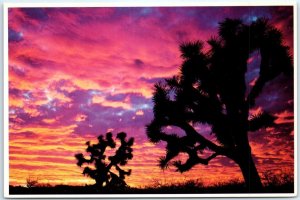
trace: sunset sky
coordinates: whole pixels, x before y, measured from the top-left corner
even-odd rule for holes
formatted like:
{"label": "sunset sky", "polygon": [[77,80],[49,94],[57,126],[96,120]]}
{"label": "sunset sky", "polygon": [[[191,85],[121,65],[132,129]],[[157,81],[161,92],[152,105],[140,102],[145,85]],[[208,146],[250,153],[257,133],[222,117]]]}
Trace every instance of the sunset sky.
{"label": "sunset sky", "polygon": [[[218,23],[226,18],[241,18],[246,24],[260,17],[269,18],[271,23],[283,32],[285,44],[291,47],[291,54],[293,54],[293,7],[154,7],[150,8],[137,7],[130,8],[10,8],[8,15],[9,54],[9,180],[11,185],[24,185],[28,177],[38,178],[40,183],[82,185],[94,183],[92,179],[82,176],[82,170],[76,164],[74,154],[84,152],[86,140],[94,141],[98,135],[111,131],[115,135],[122,130],[135,139],[133,158],[126,167],[132,169],[132,175],[125,180],[130,186],[146,186],[158,181],[165,183],[194,179],[200,179],[206,184],[237,178],[242,179],[241,173],[236,164],[224,157],[218,157],[210,162],[209,166],[198,165],[188,172],[182,174],[175,172],[173,168],[163,171],[157,165],[158,158],[164,154],[164,142],[156,145],[149,142],[145,133],[145,125],[151,122],[153,117],[152,110],[153,105],[152,100],[153,85],[158,81],[176,74],[182,61],[178,46],[182,42],[198,40],[207,40],[212,36],[217,35]],[[253,133],[249,133],[253,154],[259,173],[269,170],[293,173],[294,143],[293,80],[282,75],[266,85],[251,113],[256,113],[263,109],[277,115],[276,126]],[[258,74],[259,52],[252,54],[248,62],[247,82],[250,88]],[[203,127],[202,133],[207,137],[211,137],[209,127]]]}

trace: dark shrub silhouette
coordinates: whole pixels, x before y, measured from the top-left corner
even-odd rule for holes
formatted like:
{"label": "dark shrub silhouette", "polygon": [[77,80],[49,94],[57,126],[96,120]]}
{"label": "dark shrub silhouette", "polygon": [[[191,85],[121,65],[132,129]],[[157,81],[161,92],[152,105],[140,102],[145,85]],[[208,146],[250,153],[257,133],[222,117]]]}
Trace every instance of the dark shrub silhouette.
{"label": "dark shrub silhouette", "polygon": [[31,188],[36,187],[39,185],[38,180],[38,178],[28,177],[26,180],[26,184],[27,188]]}
{"label": "dark shrub silhouette", "polygon": [[[126,139],[126,133],[122,132],[118,133],[116,139],[120,140],[120,145],[113,156],[109,156],[107,160],[105,154],[104,154],[108,146],[112,149],[116,148],[116,142],[114,141],[112,133],[108,132],[105,137],[101,134],[98,138],[98,143],[91,146],[90,141],[86,142],[87,147],[85,152],[89,153],[90,158],[86,159],[82,153],[80,153],[75,155],[77,161],[77,165],[81,167],[84,163],[89,164],[93,164],[95,168],[85,167],[83,171],[83,174],[88,176],[95,180],[96,182],[95,186],[99,188],[108,187],[124,187],[128,185],[124,182],[126,174],[128,177],[131,173],[131,168],[127,171],[122,169],[119,167],[127,164],[127,162],[133,158],[132,150],[132,146],[134,142],[134,138]],[[118,175],[112,171],[113,166],[118,173]]]}
{"label": "dark shrub silhouette", "polygon": [[[166,168],[170,164],[176,167],[178,172],[184,172],[189,170],[194,166],[198,164],[208,165],[210,161],[218,156],[225,156],[233,160],[241,169],[248,192],[261,192],[262,184],[252,157],[251,150],[248,139],[248,132],[273,125],[275,117],[265,111],[253,116],[249,116],[249,109],[255,105],[255,99],[260,95],[265,84],[281,74],[292,75],[293,69],[289,48],[283,45],[281,32],[275,28],[265,19],[260,19],[248,25],[243,23],[239,20],[225,19],[219,26],[218,36],[207,41],[210,47],[208,51],[204,51],[202,41],[184,43],[180,45],[181,56],[183,60],[179,75],[170,78],[156,84],[153,98],[154,106],[154,119],[147,127],[147,134],[150,141],[156,143],[164,140],[167,144],[165,157],[160,158],[159,164],[161,168]],[[247,94],[245,78],[247,69],[247,61],[251,54],[256,51],[260,53],[261,61],[259,68],[260,72],[253,87]],[[195,127],[198,124],[209,124],[217,142],[206,139]],[[170,134],[165,131],[168,126],[178,127],[185,132],[184,137],[174,133]],[[189,156],[185,163],[180,160],[170,161],[182,152]]]}

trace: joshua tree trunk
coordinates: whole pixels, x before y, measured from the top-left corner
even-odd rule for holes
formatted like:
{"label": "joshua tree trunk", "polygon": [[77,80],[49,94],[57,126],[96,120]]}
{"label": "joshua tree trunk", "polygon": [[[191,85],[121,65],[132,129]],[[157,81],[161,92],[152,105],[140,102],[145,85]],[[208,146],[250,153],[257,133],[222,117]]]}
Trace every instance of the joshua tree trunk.
{"label": "joshua tree trunk", "polygon": [[238,148],[237,157],[235,160],[236,162],[239,166],[243,175],[244,180],[249,193],[257,193],[262,192],[263,188],[260,177],[257,170],[251,154],[251,149],[249,145],[247,145],[247,148]]}
{"label": "joshua tree trunk", "polygon": [[260,177],[257,170],[252,156],[251,149],[248,137],[248,131],[246,127],[248,126],[248,110],[247,106],[244,105],[242,114],[237,114],[232,117],[235,120],[233,124],[239,124],[235,126],[236,133],[240,133],[235,135],[236,143],[237,144],[235,152],[235,159],[234,159],[239,166],[243,175],[243,176],[248,192],[253,193],[257,193],[262,192],[263,188]]}
{"label": "joshua tree trunk", "polygon": [[262,192],[262,184],[259,176],[255,165],[253,161],[251,154],[249,157],[241,160],[240,163],[238,163],[243,175],[248,191],[251,192],[255,193]]}

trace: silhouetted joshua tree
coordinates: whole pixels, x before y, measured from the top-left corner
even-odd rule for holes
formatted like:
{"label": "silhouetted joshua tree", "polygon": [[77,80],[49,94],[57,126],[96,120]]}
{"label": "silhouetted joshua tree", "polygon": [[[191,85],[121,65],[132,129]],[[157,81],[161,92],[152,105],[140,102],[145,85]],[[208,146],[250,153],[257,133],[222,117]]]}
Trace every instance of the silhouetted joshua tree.
{"label": "silhouetted joshua tree", "polygon": [[[84,163],[89,164],[94,164],[94,169],[87,166],[83,169],[83,174],[90,177],[96,181],[96,187],[103,188],[104,186],[117,187],[124,187],[128,185],[125,182],[125,175],[129,176],[131,173],[131,168],[127,171],[120,168],[120,166],[123,166],[127,164],[127,162],[133,158],[132,150],[132,146],[134,142],[134,138],[126,139],[126,133],[122,132],[118,133],[116,139],[120,140],[120,145],[113,156],[109,156],[107,160],[105,154],[104,154],[108,146],[112,149],[116,148],[116,142],[114,141],[112,133],[108,132],[105,137],[101,134],[98,138],[98,143],[91,145],[90,141],[86,142],[87,147],[85,152],[89,153],[90,158],[88,159],[81,153],[75,155],[77,161],[77,165],[81,167]],[[113,166],[119,175],[115,174],[112,170]]]}
{"label": "silhouetted joshua tree", "polygon": [[[218,156],[225,156],[237,163],[241,170],[249,192],[260,192],[262,188],[261,180],[253,161],[247,133],[265,127],[272,126],[275,119],[270,113],[262,112],[254,116],[249,116],[249,109],[255,105],[255,99],[260,95],[265,84],[283,73],[291,75],[293,71],[291,57],[288,52],[289,48],[283,45],[281,32],[275,28],[265,19],[260,19],[248,25],[238,20],[227,19],[220,23],[218,32],[219,36],[211,39],[207,42],[210,47],[207,51],[203,51],[203,43],[199,41],[181,44],[180,49],[183,60],[179,75],[170,78],[156,84],[153,98],[154,104],[154,119],[147,127],[147,134],[150,141],[156,143],[164,140],[167,144],[165,157],[160,158],[160,168],[166,168],[170,164],[176,167],[177,171],[182,172],[188,171],[194,166],[198,164],[208,165],[210,161]],[[259,51],[261,57],[260,72],[254,85],[247,95],[246,90],[245,74],[247,70],[247,62],[252,52]],[[197,124],[208,124],[216,138],[215,142],[206,138],[201,134],[201,130],[195,129]],[[171,134],[166,131],[168,126],[178,127],[185,132],[184,136],[175,133]],[[180,160],[170,161],[182,152],[189,156],[184,163]]]}

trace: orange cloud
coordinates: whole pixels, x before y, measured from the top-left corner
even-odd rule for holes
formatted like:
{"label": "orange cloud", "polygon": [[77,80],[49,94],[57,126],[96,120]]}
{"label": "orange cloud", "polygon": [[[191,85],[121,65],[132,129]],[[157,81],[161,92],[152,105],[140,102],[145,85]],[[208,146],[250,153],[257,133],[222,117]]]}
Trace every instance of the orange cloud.
{"label": "orange cloud", "polygon": [[144,115],[144,112],[142,110],[138,110],[135,114],[138,116],[140,116]]}
{"label": "orange cloud", "polygon": [[278,118],[275,121],[276,124],[294,123],[294,113],[290,112],[286,110],[281,113],[280,113],[274,115]]}

